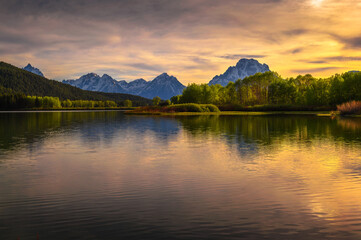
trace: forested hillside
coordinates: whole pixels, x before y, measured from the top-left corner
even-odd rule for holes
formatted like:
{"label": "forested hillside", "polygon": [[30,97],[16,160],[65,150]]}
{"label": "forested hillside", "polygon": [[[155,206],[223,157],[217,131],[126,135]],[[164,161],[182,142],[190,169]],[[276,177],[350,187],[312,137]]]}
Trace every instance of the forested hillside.
{"label": "forested hillside", "polygon": [[127,100],[131,100],[134,106],[151,104],[151,100],[141,97],[128,94],[106,93],[87,91],[53,80],[49,80],[45,78],[8,64],[4,62],[0,62],[0,94],[22,93],[27,96],[37,96],[42,97],[46,96],[53,97],[57,97],[61,100],[81,100],[104,101],[113,101],[119,104]]}

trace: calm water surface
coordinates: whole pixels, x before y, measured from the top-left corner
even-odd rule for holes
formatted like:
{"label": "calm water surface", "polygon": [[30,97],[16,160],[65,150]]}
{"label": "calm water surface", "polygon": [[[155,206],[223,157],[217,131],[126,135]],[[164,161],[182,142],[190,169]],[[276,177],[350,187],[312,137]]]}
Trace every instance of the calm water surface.
{"label": "calm water surface", "polygon": [[41,239],[238,239],[361,239],[361,119],[337,119],[295,116],[212,116],[178,117],[127,116],[119,112],[43,112],[39,113],[0,113],[0,239],[36,239],[37,233]]}

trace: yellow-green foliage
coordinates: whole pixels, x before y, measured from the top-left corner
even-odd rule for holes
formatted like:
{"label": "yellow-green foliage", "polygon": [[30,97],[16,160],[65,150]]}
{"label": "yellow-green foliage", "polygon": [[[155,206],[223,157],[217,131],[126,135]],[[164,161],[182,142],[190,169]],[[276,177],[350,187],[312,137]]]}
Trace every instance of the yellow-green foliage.
{"label": "yellow-green foliage", "polygon": [[125,108],[126,107],[132,107],[132,101],[130,100],[125,100],[123,104]]}
{"label": "yellow-green foliage", "polygon": [[153,105],[158,106],[160,104],[161,100],[161,98],[157,96],[155,97],[154,97],[152,101],[153,101]]}
{"label": "yellow-green foliage", "polygon": [[65,100],[67,101],[63,101],[63,107],[67,107],[67,108],[71,107],[76,108],[104,108],[104,107],[108,108],[117,107],[117,104],[113,101],[97,101],[79,100],[72,101],[68,100]]}
{"label": "yellow-green foliage", "polygon": [[[61,103],[58,97],[46,97],[48,96],[42,97],[31,96],[27,96],[25,97],[24,97],[23,101],[25,101],[23,105],[25,109],[26,108],[44,108],[48,109],[57,108],[62,108]],[[18,102],[21,102],[21,99],[19,99]]]}
{"label": "yellow-green foliage", "polygon": [[219,112],[219,108],[214,105],[210,104],[196,104],[190,103],[188,104],[178,104],[167,106],[165,110],[167,111],[165,112]]}
{"label": "yellow-green foliage", "polygon": [[110,108],[117,107],[117,104],[113,101],[98,101],[78,100],[72,101],[70,100],[60,101],[58,97],[51,97],[47,96],[43,97],[31,96],[26,96],[22,94],[0,94],[0,108],[5,109],[10,109],[14,108],[21,109],[49,109],[72,108]]}
{"label": "yellow-green foliage", "polygon": [[210,104],[200,104],[188,103],[186,104],[177,104],[161,107],[150,106],[146,107],[141,107],[136,109],[131,112],[135,113],[166,113],[187,112],[220,112],[217,106]]}

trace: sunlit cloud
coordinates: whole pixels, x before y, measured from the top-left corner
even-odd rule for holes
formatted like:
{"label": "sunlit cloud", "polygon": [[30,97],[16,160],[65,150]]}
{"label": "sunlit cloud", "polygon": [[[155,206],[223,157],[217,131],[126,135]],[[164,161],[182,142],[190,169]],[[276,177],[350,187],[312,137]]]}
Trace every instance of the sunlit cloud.
{"label": "sunlit cloud", "polygon": [[[101,71],[99,74],[107,73],[117,79],[133,80],[140,77],[150,80],[162,72],[167,72],[175,76],[184,84],[192,82],[208,82],[216,75],[222,73],[230,66],[235,65],[239,58],[254,58],[269,65],[271,69],[278,72],[284,77],[293,76],[310,68],[315,76],[327,76],[336,70],[341,72],[360,68],[361,61],[356,58],[351,61],[336,61],[330,58],[335,56],[350,57],[361,56],[360,30],[361,18],[361,7],[356,0],[337,1],[333,0],[316,1],[306,0],[301,1],[281,0],[227,0],[223,1],[209,0],[186,0],[180,1],[158,0],[113,0],[45,1],[35,0],[30,2],[25,0],[13,1],[0,0],[0,48],[1,60],[23,67],[29,62],[42,70],[47,77],[59,80],[78,77],[83,73]],[[295,72],[298,68],[303,71]]]}
{"label": "sunlit cloud", "polygon": [[311,5],[315,6],[316,7],[321,7],[324,1],[325,0],[311,0]]}

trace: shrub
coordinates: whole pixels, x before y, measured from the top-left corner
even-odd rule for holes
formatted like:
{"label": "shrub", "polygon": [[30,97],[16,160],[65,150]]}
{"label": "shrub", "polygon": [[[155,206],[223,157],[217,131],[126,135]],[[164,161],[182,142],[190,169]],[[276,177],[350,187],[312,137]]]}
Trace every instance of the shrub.
{"label": "shrub", "polygon": [[208,107],[204,105],[200,105],[200,106],[202,110],[202,112],[210,112],[209,108]]}
{"label": "shrub", "polygon": [[212,104],[207,104],[205,105],[204,106],[209,109],[207,110],[210,112],[220,112],[219,108],[216,106]]}
{"label": "shrub", "polygon": [[164,112],[219,112],[219,108],[212,104],[199,104],[191,103],[187,103],[185,104],[177,104],[169,106],[163,109]]}
{"label": "shrub", "polygon": [[172,105],[168,107],[167,106],[166,112],[203,112],[203,111],[202,107],[198,104],[189,103],[187,104],[180,104]]}
{"label": "shrub", "polygon": [[350,101],[337,106],[337,110],[340,111],[340,114],[343,115],[357,114],[361,114],[361,101]]}
{"label": "shrub", "polygon": [[167,101],[163,101],[158,105],[160,106],[164,107],[162,106],[167,106],[171,105],[171,101],[169,100],[165,100]]}

